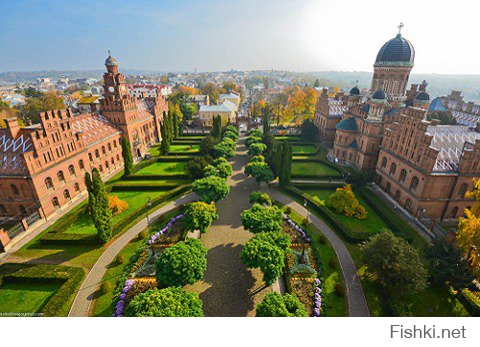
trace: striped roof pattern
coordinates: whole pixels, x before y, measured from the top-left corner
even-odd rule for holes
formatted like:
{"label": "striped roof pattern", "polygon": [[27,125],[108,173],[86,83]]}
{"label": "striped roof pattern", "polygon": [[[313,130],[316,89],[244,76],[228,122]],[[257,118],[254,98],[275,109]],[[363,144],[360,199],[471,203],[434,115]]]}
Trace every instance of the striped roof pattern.
{"label": "striped roof pattern", "polygon": [[33,149],[33,144],[29,135],[20,131],[15,140],[9,135],[8,130],[4,128],[5,129],[0,129],[0,173],[11,174],[27,174],[27,169],[23,157],[23,153]]}
{"label": "striped roof pattern", "polygon": [[97,114],[87,114],[74,117],[72,124],[72,130],[76,133],[83,132],[83,137],[87,147],[113,134],[120,133],[104,116]]}
{"label": "striped roof pattern", "polygon": [[430,147],[439,151],[433,170],[433,172],[454,172],[458,171],[458,167],[463,150],[464,144],[467,142],[474,144],[477,139],[480,139],[480,134],[471,130],[468,126],[456,125],[435,125],[437,126],[428,125],[426,134],[433,136]]}
{"label": "striped roof pattern", "polygon": [[329,111],[329,116],[342,116],[344,112],[348,110],[348,107],[343,104],[343,100],[339,99],[331,98],[328,99]]}

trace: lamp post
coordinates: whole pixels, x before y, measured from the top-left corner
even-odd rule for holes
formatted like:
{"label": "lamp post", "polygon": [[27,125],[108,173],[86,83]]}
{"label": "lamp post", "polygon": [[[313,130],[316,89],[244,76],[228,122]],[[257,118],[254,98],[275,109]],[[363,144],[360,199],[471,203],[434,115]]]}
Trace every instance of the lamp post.
{"label": "lamp post", "polygon": [[146,201],[147,203],[147,208],[148,206],[146,214],[147,221],[147,225],[150,226],[149,212],[149,210],[151,206],[151,201],[150,197],[147,197]]}

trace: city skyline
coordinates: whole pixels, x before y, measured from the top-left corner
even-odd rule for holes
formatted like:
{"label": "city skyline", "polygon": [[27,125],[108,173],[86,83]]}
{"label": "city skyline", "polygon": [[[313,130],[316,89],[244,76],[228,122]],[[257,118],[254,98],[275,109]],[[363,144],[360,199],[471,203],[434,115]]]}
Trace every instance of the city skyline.
{"label": "city skyline", "polygon": [[[474,2],[468,2],[470,10],[442,6],[443,2],[435,2],[435,9],[429,4],[408,1],[393,11],[375,0],[366,4],[349,1],[303,1],[292,3],[285,1],[268,1],[258,4],[250,0],[229,4],[213,0],[200,3],[185,1],[180,4],[170,1],[155,2],[139,1],[134,3],[109,1],[76,3],[49,0],[24,2],[21,7],[9,0],[5,4],[0,29],[0,41],[5,48],[0,53],[0,71],[69,70],[99,70],[109,48],[119,60],[123,69],[166,71],[219,71],[234,69],[240,70],[341,71],[371,71],[376,53],[383,43],[396,35],[399,22],[406,24],[401,33],[415,46],[416,54],[414,73],[465,74],[479,74],[480,69],[470,57],[478,54],[478,48],[471,44],[474,29]],[[356,15],[363,9],[361,19]]]}

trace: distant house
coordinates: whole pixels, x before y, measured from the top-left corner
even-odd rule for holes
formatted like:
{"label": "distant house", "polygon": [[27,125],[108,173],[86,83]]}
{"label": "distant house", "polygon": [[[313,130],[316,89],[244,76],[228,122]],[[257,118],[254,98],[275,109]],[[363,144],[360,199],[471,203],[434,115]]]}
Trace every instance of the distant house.
{"label": "distant house", "polygon": [[210,105],[210,99],[208,94],[204,95],[190,95],[189,98],[190,101],[196,104],[198,109],[199,109],[201,105]]}
{"label": "distant house", "polygon": [[11,94],[3,98],[2,101],[7,102],[9,103],[11,107],[18,106],[16,105],[21,105],[25,104],[25,98],[23,95],[16,93],[15,94]]}
{"label": "distant house", "polygon": [[132,84],[128,86],[129,90],[131,96],[139,99],[141,98],[148,97],[150,98],[158,96],[163,96],[165,97],[171,94],[171,87],[165,84],[160,85],[152,84]]}
{"label": "distant house", "polygon": [[218,101],[220,103],[221,103],[226,100],[227,100],[236,105],[237,109],[239,107],[240,103],[240,97],[238,94],[234,93],[229,93],[225,94],[220,94]]}
{"label": "distant house", "polygon": [[237,114],[237,106],[233,103],[225,99],[222,103],[215,105],[200,105],[199,114],[199,119],[201,123],[205,126],[212,126],[212,121],[214,116],[220,115],[222,119],[222,124],[235,123]]}

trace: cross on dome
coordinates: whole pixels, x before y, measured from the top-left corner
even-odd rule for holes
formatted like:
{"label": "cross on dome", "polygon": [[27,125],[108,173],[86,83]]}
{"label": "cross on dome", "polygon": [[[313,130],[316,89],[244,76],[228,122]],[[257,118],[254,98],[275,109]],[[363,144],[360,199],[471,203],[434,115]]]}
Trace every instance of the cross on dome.
{"label": "cross on dome", "polygon": [[401,34],[401,31],[404,26],[403,22],[400,22],[399,26],[398,24],[398,31],[399,29],[398,34]]}

